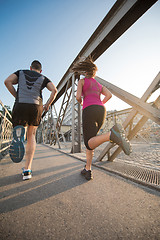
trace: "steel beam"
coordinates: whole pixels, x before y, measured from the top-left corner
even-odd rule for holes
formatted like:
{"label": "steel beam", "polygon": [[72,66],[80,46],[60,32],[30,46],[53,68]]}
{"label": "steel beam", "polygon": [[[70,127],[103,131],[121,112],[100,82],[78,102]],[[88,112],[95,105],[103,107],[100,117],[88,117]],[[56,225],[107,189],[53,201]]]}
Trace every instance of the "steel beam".
{"label": "steel beam", "polygon": [[[131,94],[124,90],[102,79],[98,77],[96,77],[96,80],[100,83],[105,86],[116,96],[130,105],[136,110],[140,112],[142,114],[149,118],[158,124],[160,124],[160,110],[155,108],[132,94]],[[157,78],[158,83],[160,78],[160,73],[159,73],[156,78]]]}
{"label": "steel beam", "polygon": [[[140,129],[142,129],[142,128],[147,121],[149,119],[145,116],[144,115],[132,130],[131,130],[128,136],[129,141],[130,140],[137,134]],[[113,161],[118,155],[122,150],[119,146],[114,153],[110,157],[109,161]],[[153,104],[154,107],[160,108],[160,95]]]}
{"label": "steel beam", "polygon": [[72,142],[71,153],[76,153],[81,152],[81,107],[79,103],[77,102],[75,94],[76,94],[76,90],[75,86],[77,85],[77,78],[76,80],[75,75],[73,75],[72,78]]}
{"label": "steel beam", "polygon": [[94,60],[95,60],[109,48],[115,41],[143,15],[151,6],[157,2],[157,0],[118,0],[116,2],[95,31],[84,46],[72,63],[60,81],[57,86],[58,92],[56,99],[55,98],[54,103],[61,97],[65,90],[65,86],[67,83],[70,78],[71,80],[72,74],[70,70],[75,62],[79,61],[80,56],[81,57],[87,57],[91,54]]}
{"label": "steel beam", "polygon": [[[141,98],[141,102],[146,102],[154,91],[154,90],[159,88],[160,78],[160,73],[157,74],[157,75],[145,92]],[[138,113],[137,109],[133,109],[130,113],[126,119],[123,124],[124,128],[128,128],[127,127],[131,122],[132,124],[133,119],[136,115]],[[107,145],[101,152],[97,159],[97,161],[102,161],[102,160],[109,150],[114,146],[112,143],[108,143]],[[106,84],[110,91],[114,90],[114,94],[121,94],[118,92],[119,90],[119,88],[118,88],[113,85],[109,83],[109,84],[110,85]],[[121,152],[121,148],[119,148],[115,151],[115,155],[113,152],[113,156],[111,156],[110,160],[112,160]],[[123,92],[123,100],[127,98],[125,96],[129,97],[128,93],[126,91],[122,90],[121,93],[122,94]],[[143,123],[144,119],[148,119],[149,117],[145,115],[144,117],[143,115]],[[100,80],[100,82],[104,84],[107,81],[101,81],[101,78],[96,80]],[[159,115],[157,115],[158,119],[160,117],[160,114],[158,113]],[[139,100],[136,104],[138,105],[140,101]],[[157,101],[156,100],[156,105],[158,100],[159,101],[159,97]],[[146,103],[148,107],[149,104]],[[156,109],[159,111],[160,113],[160,110]],[[153,105],[152,108],[154,108]],[[138,125],[141,126],[141,124]],[[159,104],[159,102],[157,103]]]}

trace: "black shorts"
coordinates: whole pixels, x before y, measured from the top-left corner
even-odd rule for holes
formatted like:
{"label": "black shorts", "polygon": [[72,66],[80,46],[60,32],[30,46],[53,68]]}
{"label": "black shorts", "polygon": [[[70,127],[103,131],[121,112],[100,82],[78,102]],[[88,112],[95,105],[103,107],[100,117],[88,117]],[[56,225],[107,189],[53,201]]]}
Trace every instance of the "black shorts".
{"label": "black shorts", "polygon": [[18,126],[16,125],[28,126],[26,125],[34,126],[38,126],[40,124],[43,108],[43,106],[41,105],[32,104],[24,103],[15,103],[13,107],[12,114],[12,121],[13,127]]}
{"label": "black shorts", "polygon": [[82,113],[82,117],[83,131],[84,143],[87,149],[91,150],[88,144],[89,139],[96,136],[103,124],[106,117],[106,110],[104,106],[98,105],[92,105],[85,108]]}

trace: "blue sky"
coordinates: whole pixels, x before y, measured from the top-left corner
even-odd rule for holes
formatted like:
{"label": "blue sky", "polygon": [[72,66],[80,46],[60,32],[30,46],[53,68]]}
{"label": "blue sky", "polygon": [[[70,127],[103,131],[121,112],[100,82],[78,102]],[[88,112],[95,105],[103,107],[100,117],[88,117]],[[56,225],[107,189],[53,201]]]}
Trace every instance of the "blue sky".
{"label": "blue sky", "polygon": [[[52,80],[56,86],[68,68],[81,49],[95,30],[115,2],[112,0],[66,0],[61,0],[57,1],[53,0],[29,0],[25,1],[19,0],[0,0],[0,64],[1,68],[0,75],[0,99],[6,105],[13,106],[14,99],[9,93],[5,87],[3,82],[7,76],[19,69],[28,69],[31,63],[35,58],[42,62],[43,68],[43,74]],[[160,4],[159,1],[151,8],[124,34],[96,61],[98,68],[97,75],[135,95],[141,97],[143,93],[158,73],[160,65],[160,60],[159,56],[160,52],[160,33],[159,29],[160,23]],[[107,103],[107,110],[122,109],[130,106],[114,97]],[[43,94],[45,103],[49,95],[46,89]]]}

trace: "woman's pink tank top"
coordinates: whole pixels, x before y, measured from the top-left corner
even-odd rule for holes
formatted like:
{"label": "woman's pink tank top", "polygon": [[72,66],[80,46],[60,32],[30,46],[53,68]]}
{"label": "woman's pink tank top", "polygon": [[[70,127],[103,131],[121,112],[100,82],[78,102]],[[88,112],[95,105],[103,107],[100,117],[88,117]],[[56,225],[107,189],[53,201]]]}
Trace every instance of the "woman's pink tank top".
{"label": "woman's pink tank top", "polygon": [[83,90],[82,88],[83,102],[83,109],[91,105],[102,105],[102,106],[104,105],[101,100],[100,97],[102,90],[102,85],[99,83],[93,78],[85,78],[84,81]]}

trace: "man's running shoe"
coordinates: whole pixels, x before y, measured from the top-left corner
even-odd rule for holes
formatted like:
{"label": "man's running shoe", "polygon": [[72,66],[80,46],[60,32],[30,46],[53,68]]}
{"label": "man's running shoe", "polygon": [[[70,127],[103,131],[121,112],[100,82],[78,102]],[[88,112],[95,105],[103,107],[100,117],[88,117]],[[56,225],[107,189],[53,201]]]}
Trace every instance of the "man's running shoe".
{"label": "man's running shoe", "polygon": [[132,152],[129,140],[127,138],[125,135],[125,132],[123,126],[120,124],[115,124],[111,129],[110,141],[111,143],[115,143],[119,145],[122,149],[126,155],[128,155]]}
{"label": "man's running shoe", "polygon": [[13,162],[18,163],[21,161],[22,161],[23,157],[24,157],[25,149],[23,144],[25,132],[25,128],[23,126],[19,125],[15,127],[14,126],[13,133],[13,139],[10,145],[9,152],[10,157]]}
{"label": "man's running shoe", "polygon": [[91,170],[86,170],[86,168],[84,168],[81,172],[81,173],[86,179],[87,180],[92,180],[93,179],[93,175]]}
{"label": "man's running shoe", "polygon": [[23,176],[23,180],[28,180],[32,178],[32,170],[23,170],[22,174]]}

